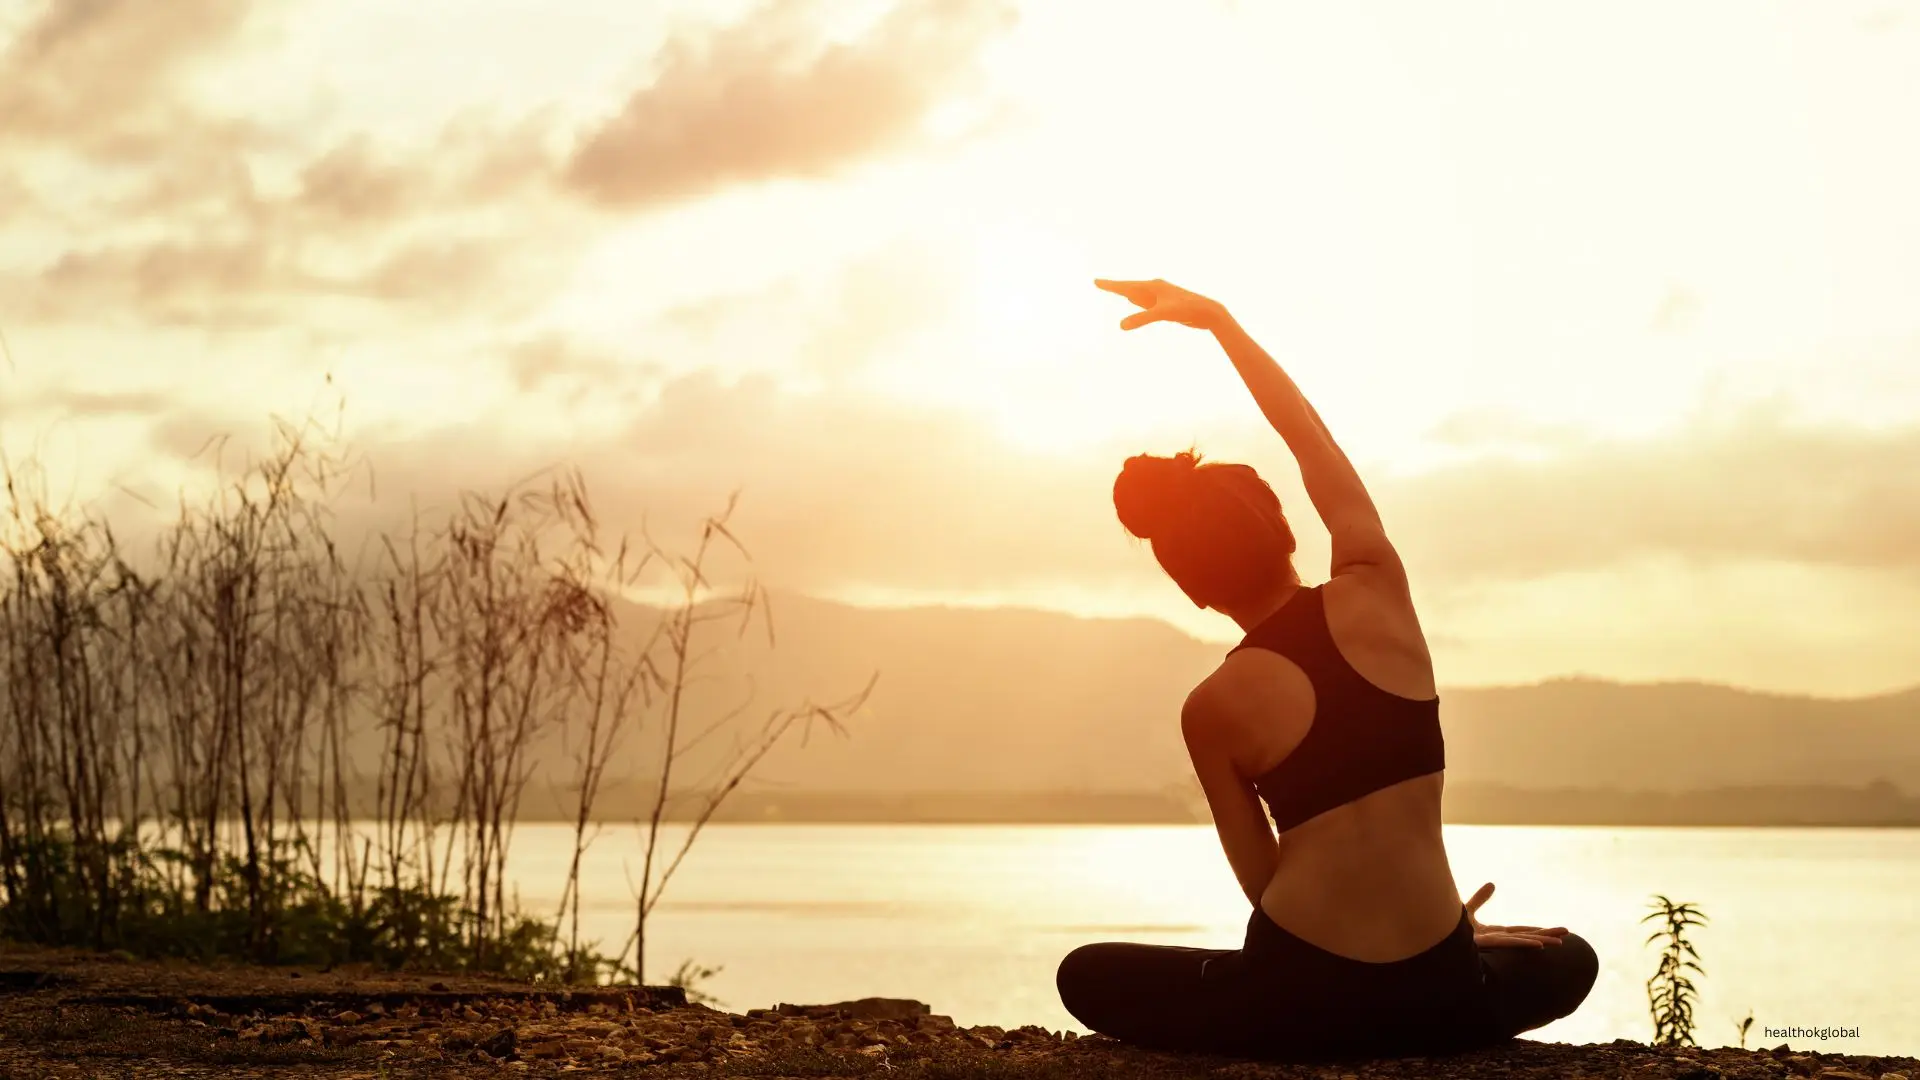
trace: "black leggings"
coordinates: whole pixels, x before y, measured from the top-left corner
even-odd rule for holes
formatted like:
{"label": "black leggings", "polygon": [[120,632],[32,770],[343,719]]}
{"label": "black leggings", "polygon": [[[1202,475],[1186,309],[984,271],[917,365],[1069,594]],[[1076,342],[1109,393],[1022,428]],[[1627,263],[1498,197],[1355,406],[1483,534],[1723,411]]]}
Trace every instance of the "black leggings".
{"label": "black leggings", "polygon": [[1277,925],[1257,907],[1249,921],[1245,944],[1238,951],[1110,942],[1080,946],[1062,961],[1056,978],[1063,1004],[1074,1017],[1094,1031],[1149,1048],[1251,1057],[1309,1060],[1453,1053],[1493,1045],[1573,1013],[1597,979],[1597,957],[1588,942],[1573,934],[1541,948],[1478,948],[1465,907],[1455,931],[1428,951],[1400,961],[1375,964],[1339,956],[1308,943]]}

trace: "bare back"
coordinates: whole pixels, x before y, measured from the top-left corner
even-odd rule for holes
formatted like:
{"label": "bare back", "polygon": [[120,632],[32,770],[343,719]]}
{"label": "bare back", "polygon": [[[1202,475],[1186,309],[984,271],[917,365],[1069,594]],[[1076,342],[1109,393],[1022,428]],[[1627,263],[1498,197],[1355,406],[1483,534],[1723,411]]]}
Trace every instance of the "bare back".
{"label": "bare back", "polygon": [[[1441,830],[1442,772],[1403,781],[1330,809],[1279,835],[1277,869],[1261,895],[1261,908],[1278,924],[1311,943],[1351,959],[1382,963],[1419,954],[1458,926],[1462,905],[1445,853]],[[1437,693],[1430,655],[1407,591],[1361,571],[1339,575],[1322,587],[1326,622],[1335,646],[1354,671],[1378,689],[1415,701],[1433,700]],[[1268,711],[1281,717],[1262,732],[1250,734],[1242,760],[1248,777],[1263,774],[1288,757],[1317,717],[1314,689],[1305,672],[1291,658],[1250,649],[1229,659],[1270,674]]]}

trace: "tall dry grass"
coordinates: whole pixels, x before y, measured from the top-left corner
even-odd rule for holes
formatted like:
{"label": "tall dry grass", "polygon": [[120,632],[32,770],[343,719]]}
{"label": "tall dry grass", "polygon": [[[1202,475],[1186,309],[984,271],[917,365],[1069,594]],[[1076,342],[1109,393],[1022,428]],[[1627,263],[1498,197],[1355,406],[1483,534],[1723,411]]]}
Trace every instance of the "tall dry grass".
{"label": "tall dry grass", "polygon": [[[707,820],[770,749],[817,722],[839,731],[873,686],[834,704],[775,709],[745,734],[734,715],[696,727],[686,699],[710,622],[765,618],[766,593],[751,581],[724,595],[714,589],[716,557],[747,554],[727,526],[734,504],[704,522],[694,551],[674,555],[648,539],[605,541],[578,471],[549,470],[496,494],[465,493],[455,506],[347,553],[337,543],[333,500],[359,466],[334,431],[276,421],[274,450],[198,501],[184,499],[147,560],[130,558],[110,524],[90,508],[52,507],[38,466],[3,462],[8,501],[0,531],[0,934],[22,941],[163,955],[490,971],[528,979],[594,982],[646,974],[646,921]],[[609,765],[620,760],[649,774],[654,792],[631,934],[618,953],[580,937],[581,860],[596,834],[593,804]],[[541,740],[560,731],[572,747],[573,852],[558,911],[529,913],[512,898],[506,867],[517,813]],[[620,616],[619,596],[651,575],[675,585],[678,599],[645,626]],[[726,731],[737,739],[719,771],[690,786],[676,773],[689,749]],[[693,829],[669,852],[659,831],[670,805],[692,804]]]}

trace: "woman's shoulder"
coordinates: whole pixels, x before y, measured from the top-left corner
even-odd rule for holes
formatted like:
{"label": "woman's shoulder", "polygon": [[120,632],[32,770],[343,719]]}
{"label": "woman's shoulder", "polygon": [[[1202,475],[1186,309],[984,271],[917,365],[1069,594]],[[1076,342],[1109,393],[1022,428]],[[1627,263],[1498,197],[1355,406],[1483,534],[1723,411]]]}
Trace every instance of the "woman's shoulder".
{"label": "woman's shoulder", "polygon": [[1312,725],[1315,708],[1315,691],[1310,677],[1297,662],[1281,654],[1257,648],[1233,652],[1189,694],[1183,713],[1183,728],[1190,738],[1203,737],[1226,747],[1238,767],[1249,776],[1264,770],[1276,756],[1275,747],[1292,748]]}
{"label": "woman's shoulder", "polygon": [[1340,574],[1317,587],[1328,623],[1387,630],[1413,628],[1417,633],[1418,621],[1412,597],[1404,579],[1392,574],[1376,574],[1362,567]]}
{"label": "woman's shoulder", "polygon": [[1396,695],[1423,700],[1431,695],[1434,677],[1431,655],[1409,591],[1389,580],[1371,579],[1363,572],[1338,575],[1322,586],[1327,633],[1344,660],[1365,680]]}

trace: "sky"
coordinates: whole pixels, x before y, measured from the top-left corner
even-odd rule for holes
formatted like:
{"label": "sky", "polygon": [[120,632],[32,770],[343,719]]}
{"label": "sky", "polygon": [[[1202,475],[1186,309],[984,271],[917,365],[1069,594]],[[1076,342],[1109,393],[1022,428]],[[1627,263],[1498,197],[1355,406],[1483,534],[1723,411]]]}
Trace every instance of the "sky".
{"label": "sky", "polygon": [[452,0],[39,0],[0,8],[0,445],[58,497],[140,537],[270,439],[269,416],[328,418],[374,471],[345,527],[382,530],[463,490],[498,491],[545,465],[580,467],[607,527],[681,538],[738,492],[733,524],[765,585],[864,604],[1025,605],[1092,615],[1149,615],[1222,643],[1238,628],[1189,604],[1113,517],[1110,485],[1125,455],[1186,449],[1256,465],[1300,527],[1303,576],[1322,581],[1328,552],[1289,457],[1206,334],[1174,325],[1119,332],[1128,304],[1091,286],[1094,276],[1167,279],[1219,299],[1295,377],[1367,480],[1408,566],[1443,685],[1509,684],[1565,675],[1724,682],[1779,691],[1861,696],[1920,680],[1920,2],[1254,3],[1243,0],[776,0],[770,3]]}

